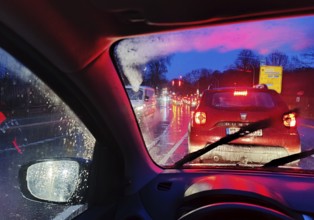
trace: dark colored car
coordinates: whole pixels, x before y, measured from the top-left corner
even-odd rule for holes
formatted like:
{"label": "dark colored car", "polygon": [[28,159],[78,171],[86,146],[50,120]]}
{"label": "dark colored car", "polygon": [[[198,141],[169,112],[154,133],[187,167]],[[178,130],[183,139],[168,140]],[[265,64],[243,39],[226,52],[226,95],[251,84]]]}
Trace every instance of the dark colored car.
{"label": "dark colored car", "polygon": [[217,141],[227,135],[233,134],[237,132],[242,128],[260,120],[271,118],[272,122],[270,126],[266,128],[257,130],[249,134],[232,141],[227,144],[221,145],[205,154],[200,157],[198,161],[210,160],[216,162],[228,162],[262,164],[270,160],[301,152],[301,147],[299,135],[296,125],[296,112],[289,112],[289,108],[276,91],[265,88],[235,88],[225,88],[209,89],[204,91],[202,97],[200,104],[193,114],[191,122],[189,126],[189,152],[193,152],[205,147],[206,145]]}

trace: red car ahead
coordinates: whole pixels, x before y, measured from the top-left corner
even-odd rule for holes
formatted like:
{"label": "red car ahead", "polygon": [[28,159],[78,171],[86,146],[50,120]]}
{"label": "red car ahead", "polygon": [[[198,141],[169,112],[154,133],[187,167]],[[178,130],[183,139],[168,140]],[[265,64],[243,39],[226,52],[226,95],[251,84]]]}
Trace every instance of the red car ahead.
{"label": "red car ahead", "polygon": [[225,145],[221,145],[198,158],[198,162],[210,161],[213,162],[233,162],[245,164],[262,164],[277,158],[300,152],[301,150],[300,138],[296,126],[296,113],[286,113],[289,111],[288,107],[276,91],[265,88],[217,88],[204,91],[199,105],[193,114],[189,127],[189,152],[193,152],[202,148],[207,144],[214,142],[229,134],[235,133],[242,127],[254,122],[270,117],[274,118],[272,125],[265,129],[258,130],[248,135],[239,138]]}

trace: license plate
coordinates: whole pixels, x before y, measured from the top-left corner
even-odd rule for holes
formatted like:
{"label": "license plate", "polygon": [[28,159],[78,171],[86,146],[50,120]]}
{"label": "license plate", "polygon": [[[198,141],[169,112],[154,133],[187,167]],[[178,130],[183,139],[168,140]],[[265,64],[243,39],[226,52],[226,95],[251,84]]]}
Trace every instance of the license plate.
{"label": "license plate", "polygon": [[[226,128],[226,134],[228,135],[233,134],[239,131],[240,129],[241,128],[233,127],[229,127],[231,128]],[[262,136],[262,129],[255,131],[247,135],[248,136],[254,136],[254,137],[258,136]]]}

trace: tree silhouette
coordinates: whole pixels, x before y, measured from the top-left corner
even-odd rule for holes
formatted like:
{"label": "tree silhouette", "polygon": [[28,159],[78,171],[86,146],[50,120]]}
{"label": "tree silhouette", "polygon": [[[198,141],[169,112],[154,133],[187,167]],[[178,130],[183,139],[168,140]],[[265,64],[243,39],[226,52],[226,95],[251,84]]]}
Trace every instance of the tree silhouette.
{"label": "tree silhouette", "polygon": [[259,58],[252,50],[244,49],[245,50],[241,50],[237,57],[235,61],[235,67],[240,70],[246,71],[250,71],[257,72],[255,71],[259,69]]}
{"label": "tree silhouette", "polygon": [[299,56],[296,55],[291,57],[290,56],[289,61],[287,66],[287,70],[293,71],[294,70],[302,69],[303,68],[308,67],[308,65],[302,60],[301,60]]}
{"label": "tree silhouette", "polygon": [[287,55],[277,50],[269,54],[266,58],[266,64],[272,66],[282,66],[285,70],[288,66],[289,59]]}
{"label": "tree silhouette", "polygon": [[260,63],[260,57],[254,52],[252,50],[244,49],[245,50],[241,50],[239,54],[235,61],[235,65],[236,69],[245,72],[252,72],[252,84],[256,84],[256,79],[258,78]]}
{"label": "tree silhouette", "polygon": [[140,67],[143,68],[143,76],[144,80],[143,81],[143,85],[152,86],[150,87],[157,88],[155,87],[161,88],[167,81],[165,74],[166,73],[168,72],[168,67],[171,63],[171,56],[169,56],[165,57],[157,58],[146,63],[145,67]]}
{"label": "tree silhouette", "polygon": [[303,62],[304,60],[304,65],[308,66],[306,67],[313,66],[314,62],[314,47],[312,47],[302,54],[303,59],[304,58]]}
{"label": "tree silhouette", "polygon": [[191,84],[194,84],[198,82],[200,78],[201,71],[198,68],[197,70],[193,70],[190,72],[186,73],[183,77],[183,79]]}

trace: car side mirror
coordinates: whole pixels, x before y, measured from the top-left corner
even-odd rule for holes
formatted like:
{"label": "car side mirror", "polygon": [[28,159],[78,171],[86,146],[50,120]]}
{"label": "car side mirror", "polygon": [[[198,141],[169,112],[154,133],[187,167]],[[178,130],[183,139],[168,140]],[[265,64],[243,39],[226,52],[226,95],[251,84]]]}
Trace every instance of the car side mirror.
{"label": "car side mirror", "polygon": [[22,193],[26,198],[37,201],[61,204],[82,204],[86,200],[87,184],[88,174],[89,176],[90,161],[84,160],[80,158],[59,158],[57,159],[51,159],[34,161],[24,165],[20,168],[19,175],[20,188]]}

